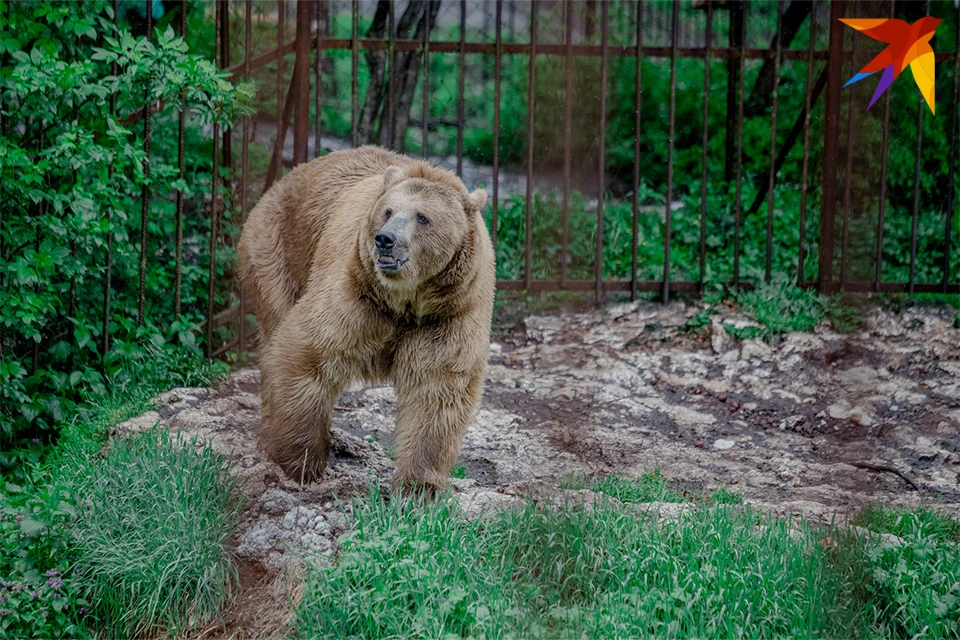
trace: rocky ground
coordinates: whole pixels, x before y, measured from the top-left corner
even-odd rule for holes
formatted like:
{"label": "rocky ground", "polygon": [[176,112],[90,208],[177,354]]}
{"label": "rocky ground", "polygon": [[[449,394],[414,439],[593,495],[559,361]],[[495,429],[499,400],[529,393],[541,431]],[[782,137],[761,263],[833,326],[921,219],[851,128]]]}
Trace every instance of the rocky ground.
{"label": "rocky ground", "polygon": [[[640,473],[659,468],[674,486],[697,495],[721,486],[742,494],[748,504],[781,516],[796,514],[815,521],[842,518],[866,503],[909,506],[936,502],[946,512],[960,514],[960,330],[953,328],[953,311],[915,307],[899,313],[878,309],[866,312],[863,330],[843,335],[824,327],[813,333],[788,334],[771,342],[733,339],[722,325],[745,327],[752,321],[730,310],[713,316],[707,330],[692,334],[683,327],[702,308],[678,303],[665,306],[643,302],[583,311],[533,315],[498,337],[492,345],[485,400],[467,436],[461,458],[467,478],[455,481],[455,494],[469,513],[497,504],[515,504],[523,495],[553,487],[569,474]],[[393,465],[389,457],[395,405],[391,387],[357,388],[344,395],[335,414],[334,452],[324,481],[305,485],[285,477],[258,449],[255,436],[260,407],[258,370],[249,367],[233,373],[214,389],[176,389],[158,397],[154,410],[116,427],[119,435],[160,424],[208,443],[232,461],[247,507],[236,541],[244,593],[230,624],[265,634],[282,626],[299,581],[290,577],[300,564],[289,561],[307,550],[329,555],[348,525],[340,502],[366,491],[370,478],[388,484]]]}

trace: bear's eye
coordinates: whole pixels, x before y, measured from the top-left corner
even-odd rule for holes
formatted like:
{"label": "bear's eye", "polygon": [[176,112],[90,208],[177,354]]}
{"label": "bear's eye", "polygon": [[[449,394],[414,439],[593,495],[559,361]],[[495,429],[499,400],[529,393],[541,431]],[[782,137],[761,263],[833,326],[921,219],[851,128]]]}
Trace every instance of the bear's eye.
{"label": "bear's eye", "polygon": [[428,218],[422,214],[418,214],[417,217],[417,222],[424,225],[428,224],[429,222]]}
{"label": "bear's eye", "polygon": [[389,220],[393,213],[391,209],[387,209],[384,213],[385,218]]}

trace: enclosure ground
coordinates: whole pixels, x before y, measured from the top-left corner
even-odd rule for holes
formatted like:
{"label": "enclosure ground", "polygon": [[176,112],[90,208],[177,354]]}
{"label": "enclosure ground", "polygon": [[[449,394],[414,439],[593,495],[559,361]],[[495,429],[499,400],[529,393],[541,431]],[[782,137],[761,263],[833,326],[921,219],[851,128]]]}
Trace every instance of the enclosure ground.
{"label": "enclosure ground", "polygon": [[[914,506],[931,503],[947,514],[960,515],[960,337],[953,310],[917,307],[898,312],[876,308],[865,312],[863,330],[845,335],[823,326],[815,332],[789,334],[769,341],[733,338],[753,321],[731,310],[720,310],[700,332],[689,331],[702,305],[638,303],[528,316],[493,341],[484,402],[465,439],[461,460],[467,478],[454,481],[455,493],[467,513],[496,504],[515,505],[532,492],[553,491],[571,476],[617,473],[634,476],[659,468],[675,490],[699,497],[721,487],[742,495],[748,505],[778,516],[799,515],[813,522],[841,521],[866,504]],[[245,515],[235,542],[245,579],[238,610],[227,617],[231,632],[258,635],[282,627],[298,582],[291,559],[305,549],[329,554],[348,525],[339,502],[366,492],[369,480],[388,482],[395,401],[391,387],[355,388],[342,397],[335,415],[334,449],[327,475],[320,482],[303,485],[284,476],[257,448],[255,436],[260,407],[258,370],[237,370],[214,389],[177,389],[160,396],[155,410],[116,427],[121,434],[161,423],[186,435],[199,436],[231,460],[246,500]]]}

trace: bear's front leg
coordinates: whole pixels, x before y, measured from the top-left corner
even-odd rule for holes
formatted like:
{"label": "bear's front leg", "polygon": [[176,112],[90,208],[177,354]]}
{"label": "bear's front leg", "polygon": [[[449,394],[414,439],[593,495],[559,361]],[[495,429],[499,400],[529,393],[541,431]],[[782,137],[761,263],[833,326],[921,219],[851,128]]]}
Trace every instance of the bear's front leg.
{"label": "bear's front leg", "polygon": [[396,472],[393,483],[394,489],[404,491],[421,488],[433,493],[449,486],[449,475],[459,455],[468,424],[479,405],[482,395],[486,360],[478,357],[480,350],[475,348],[460,349],[454,342],[431,340],[413,340],[407,343],[398,355],[393,376],[398,405],[395,430]]}
{"label": "bear's front leg", "polygon": [[277,339],[270,342],[261,359],[262,397],[262,421],[259,433],[260,442],[267,454],[292,480],[314,481],[325,471],[330,448],[332,415],[333,407],[347,384],[342,367],[337,367],[335,359],[327,358],[314,347],[283,330],[285,323],[277,330]]}

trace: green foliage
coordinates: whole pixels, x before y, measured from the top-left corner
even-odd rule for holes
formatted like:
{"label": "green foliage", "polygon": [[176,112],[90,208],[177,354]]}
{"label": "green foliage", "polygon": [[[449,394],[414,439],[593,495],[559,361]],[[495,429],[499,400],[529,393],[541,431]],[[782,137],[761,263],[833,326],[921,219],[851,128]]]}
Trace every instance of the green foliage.
{"label": "green foliage", "polygon": [[151,349],[149,354],[127,362],[122,376],[117,377],[106,394],[79,412],[64,426],[58,444],[40,461],[40,444],[19,451],[18,481],[0,483],[0,574],[5,584],[0,587],[0,628],[5,636],[57,638],[89,635],[85,624],[92,621],[87,593],[88,585],[77,572],[77,554],[73,532],[78,526],[76,479],[87,476],[82,470],[97,463],[94,458],[102,446],[109,428],[146,410],[152,397],[159,391],[175,386],[199,386],[211,383],[223,370],[223,365],[186,352]]}
{"label": "green foliage", "polygon": [[0,577],[0,635],[7,637],[67,638],[86,636],[80,622],[88,607],[78,575],[73,568],[69,532],[76,523],[75,497],[70,486],[40,482],[22,486],[6,482],[0,495]]}
{"label": "green foliage", "polygon": [[457,479],[463,479],[467,477],[467,472],[466,468],[462,465],[457,465],[450,471],[450,477]]}
{"label": "green foliage", "polygon": [[835,600],[843,586],[843,576],[830,570],[816,530],[766,519],[731,507],[696,511],[678,521],[656,524],[603,503],[575,509],[545,505],[492,513],[468,522],[446,501],[415,509],[410,503],[394,501],[387,506],[377,497],[355,505],[356,529],[344,539],[337,565],[321,560],[308,565],[307,582],[294,624],[296,637],[528,637],[803,637],[852,635],[847,623],[852,616]]}
{"label": "green foliage", "polygon": [[917,530],[941,543],[960,543],[960,521],[926,507],[911,509],[890,507],[875,504],[864,507],[850,522],[878,533],[888,533],[904,538]]}
{"label": "green foliage", "polygon": [[[215,121],[224,124],[247,112],[244,106],[250,88],[232,86],[210,61],[188,53],[185,43],[169,29],[157,32],[152,42],[113,27],[111,2],[104,0],[79,3],[0,3],[0,53],[9,58],[0,75],[3,127],[0,137],[0,191],[5,202],[0,233],[0,306],[0,437],[8,444],[35,438],[46,440],[77,410],[106,393],[106,381],[121,375],[128,362],[155,348],[170,354],[198,348],[190,329],[203,319],[209,265],[204,263],[210,225],[202,197],[210,191],[210,139],[201,134],[201,126]],[[176,222],[174,214],[174,188],[184,190],[184,261],[181,279],[183,315],[174,319]],[[139,265],[140,193],[144,187],[151,193],[147,223],[145,324],[137,326]],[[182,98],[188,102],[186,172],[181,181],[176,162],[176,108]],[[143,126],[123,123],[149,99],[162,106],[151,119],[151,157],[143,150]],[[107,327],[103,325],[104,285],[109,267],[113,280]],[[222,249],[215,267],[219,276],[229,275],[234,255]],[[228,287],[216,286],[217,304],[227,301]],[[110,334],[109,348],[103,353],[104,328]],[[223,225],[230,230],[230,211]]]}
{"label": "green foliage", "polygon": [[826,301],[821,295],[812,290],[802,289],[783,280],[776,280],[761,284],[752,290],[742,292],[736,297],[739,305],[770,332],[776,334],[780,333],[813,330],[824,318]]}
{"label": "green foliage", "polygon": [[676,503],[683,502],[684,498],[679,492],[669,489],[667,479],[663,476],[658,468],[652,472],[645,473],[638,478],[630,478],[613,474],[605,476],[592,486],[593,491],[607,495],[626,503],[666,502]]}
{"label": "green foliage", "polygon": [[173,635],[205,623],[215,616],[237,580],[236,569],[226,545],[239,519],[239,502],[224,460],[208,446],[173,438],[164,430],[154,430],[135,435],[128,440],[115,440],[103,460],[94,460],[83,466],[78,479],[79,516],[74,528],[77,566],[93,607],[91,626],[103,626],[110,635],[128,636],[167,632]]}
{"label": "green foliage", "polygon": [[712,325],[711,316],[718,312],[710,306],[699,311],[698,313],[688,319],[683,326],[682,331],[695,334],[704,332]]}
{"label": "green foliage", "polygon": [[709,502],[715,504],[719,504],[738,505],[743,504],[743,497],[739,494],[731,491],[723,487],[720,487],[713,492],[709,497]]}

